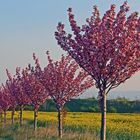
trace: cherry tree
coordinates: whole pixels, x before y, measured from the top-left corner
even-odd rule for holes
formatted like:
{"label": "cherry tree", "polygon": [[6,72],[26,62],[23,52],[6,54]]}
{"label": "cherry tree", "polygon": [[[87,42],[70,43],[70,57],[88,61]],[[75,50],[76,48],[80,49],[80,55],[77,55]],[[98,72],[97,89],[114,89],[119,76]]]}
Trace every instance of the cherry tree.
{"label": "cherry tree", "polygon": [[29,97],[34,108],[34,130],[36,130],[37,122],[37,113],[40,106],[41,105],[45,102],[48,97],[48,93],[45,88],[41,83],[36,77],[32,71],[30,71],[30,67],[28,68],[27,68],[24,70],[22,72],[23,81],[24,81],[22,86],[25,92]]}
{"label": "cherry tree", "polygon": [[69,56],[62,56],[60,61],[52,61],[54,60],[50,57],[49,52],[47,52],[48,64],[44,69],[42,72],[41,69],[39,67],[38,59],[37,59],[34,54],[34,59],[36,63],[36,75],[39,75],[42,83],[55,103],[58,113],[58,129],[59,137],[62,138],[62,111],[66,102],[67,102],[72,98],[78,96],[84,92],[87,89],[93,86],[93,82],[91,78],[91,77],[88,76],[86,72],[80,70],[77,63]]}
{"label": "cherry tree", "polygon": [[5,86],[3,83],[2,85],[3,89],[8,96],[9,96],[10,104],[10,108],[12,109],[11,116],[11,122],[13,125],[14,121],[14,117],[15,109],[17,105],[16,101],[15,96],[14,97],[10,89],[10,85],[9,85],[7,80]]}
{"label": "cherry tree", "polygon": [[6,70],[8,78],[7,83],[8,86],[10,91],[11,95],[15,97],[16,103],[18,107],[19,105],[20,111],[20,126],[22,126],[23,119],[22,115],[23,117],[23,110],[25,105],[29,105],[31,102],[30,98],[29,98],[25,92],[26,91],[22,88],[24,87],[22,86],[24,81],[23,80],[22,76],[20,72],[20,68],[18,66],[16,69],[16,74],[13,76],[12,77],[8,70]]}
{"label": "cherry tree", "polygon": [[104,14],[102,18],[100,17],[100,13],[96,5],[93,7],[93,11],[91,17],[86,19],[86,24],[81,27],[77,25],[77,23],[75,20],[74,15],[71,8],[68,9],[68,13],[70,25],[73,32],[73,34],[67,34],[64,28],[64,24],[60,23],[58,24],[57,29],[55,33],[55,37],[62,49],[68,52],[76,61],[79,65],[81,67],[90,75],[91,75],[95,82],[96,87],[99,91],[98,97],[100,104],[102,116],[101,114],[101,135],[100,140],[106,140],[106,96],[108,95],[109,91],[117,87],[128,79],[138,71],[140,70],[140,19],[137,12],[132,13],[127,17],[126,15],[129,10],[129,7],[126,1],[120,8],[117,14],[115,11],[115,4],[111,5],[110,9]]}
{"label": "cherry tree", "polygon": [[2,112],[3,110],[4,116],[4,123],[6,123],[6,112],[9,108],[11,105],[10,97],[1,86],[0,89],[0,108]]}

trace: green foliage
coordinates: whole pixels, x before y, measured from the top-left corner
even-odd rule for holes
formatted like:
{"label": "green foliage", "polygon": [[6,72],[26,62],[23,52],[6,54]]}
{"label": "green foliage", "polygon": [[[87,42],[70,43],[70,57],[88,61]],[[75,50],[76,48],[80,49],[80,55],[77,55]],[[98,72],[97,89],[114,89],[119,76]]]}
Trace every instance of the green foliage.
{"label": "green foliage", "polygon": [[107,110],[108,112],[112,112],[112,108],[114,111],[114,108],[116,112],[121,113],[140,113],[140,101],[130,101],[124,98],[118,98],[120,99],[116,98],[118,99],[108,100],[107,102],[107,106],[108,106]]}
{"label": "green foliage", "polygon": [[34,108],[34,107],[30,105],[31,106],[27,106],[27,104],[24,108],[24,110],[32,111]]}
{"label": "green foliage", "polygon": [[[129,100],[125,98],[122,98],[118,97],[120,98],[109,100],[107,100],[107,112],[112,113],[140,113],[140,101],[129,101]],[[99,104],[97,100],[98,99],[92,98],[88,98],[90,99],[73,99],[70,101],[66,103],[65,108],[67,111],[72,112],[100,112]],[[42,107],[41,111],[45,111],[49,112],[48,111],[52,112],[57,111],[55,107],[55,105],[52,100],[48,99],[50,100],[47,100],[45,104]]]}
{"label": "green foliage", "polygon": [[117,111],[118,110],[114,107],[113,106],[109,107],[109,108],[108,112],[112,113],[116,113]]}
{"label": "green foliage", "polygon": [[[117,97],[119,98],[115,99],[107,100],[107,112],[112,113],[140,113],[140,101],[136,100],[137,101],[130,101],[127,99],[123,97],[124,98]],[[98,99],[92,98],[88,98],[90,99],[73,99],[65,104],[65,110],[67,110],[69,112],[100,112],[99,104],[97,100]],[[48,99],[42,106],[41,104],[39,111],[56,112],[57,110],[54,102],[50,99]],[[33,110],[33,107],[31,106],[26,106],[24,110]]]}

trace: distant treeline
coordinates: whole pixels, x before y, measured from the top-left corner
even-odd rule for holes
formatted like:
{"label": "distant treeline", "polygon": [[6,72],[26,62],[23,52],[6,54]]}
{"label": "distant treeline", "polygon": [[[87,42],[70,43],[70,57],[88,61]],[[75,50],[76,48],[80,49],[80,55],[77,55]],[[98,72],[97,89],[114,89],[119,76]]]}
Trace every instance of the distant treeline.
{"label": "distant treeline", "polygon": [[[114,113],[140,113],[140,100],[130,101],[128,99],[124,98],[116,98],[118,99],[113,99],[107,100],[107,112]],[[98,100],[94,98],[89,98],[91,99],[73,99],[67,103],[66,104],[64,109],[67,111],[72,112],[100,112]],[[52,112],[56,111],[56,108],[54,102],[50,99],[49,99],[40,107],[39,111],[43,111]],[[25,111],[27,109],[31,110],[34,109],[30,106],[26,106],[28,107],[25,107]]]}

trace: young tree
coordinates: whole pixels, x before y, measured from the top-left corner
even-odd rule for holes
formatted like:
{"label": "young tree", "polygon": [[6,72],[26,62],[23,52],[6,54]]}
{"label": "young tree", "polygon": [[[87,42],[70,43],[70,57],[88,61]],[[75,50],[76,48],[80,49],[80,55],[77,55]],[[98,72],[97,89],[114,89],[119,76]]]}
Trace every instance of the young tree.
{"label": "young tree", "polygon": [[9,74],[8,70],[6,70],[8,78],[7,83],[8,84],[11,95],[15,97],[16,102],[20,109],[20,126],[22,126],[23,119],[22,115],[23,117],[23,110],[25,105],[27,105],[31,104],[31,100],[30,99],[25,92],[25,91],[22,86],[24,81],[23,80],[23,79],[20,72],[20,68],[18,66],[16,69],[16,75],[15,75],[12,77],[10,73]]}
{"label": "young tree", "polygon": [[41,73],[41,71],[39,72],[39,66],[38,61],[34,55],[34,58],[36,62],[36,68],[38,72],[42,74],[39,75],[41,76],[40,78],[42,83],[45,87],[49,94],[53,100],[55,102],[58,113],[58,129],[59,137],[62,138],[62,110],[66,102],[67,102],[72,98],[78,96],[84,92],[87,89],[93,86],[93,82],[91,78],[91,77],[88,76],[86,72],[80,70],[78,66],[74,60],[69,56],[64,57],[63,54],[60,61],[58,61],[54,62],[50,57],[49,52],[47,52],[48,58],[48,64]]}
{"label": "young tree", "polygon": [[68,52],[76,61],[88,74],[92,76],[96,83],[96,87],[100,90],[98,95],[101,108],[101,114],[102,112],[101,119],[101,140],[106,140],[106,97],[109,91],[117,87],[128,79],[136,72],[140,70],[140,19],[137,12],[132,13],[130,16],[126,17],[126,13],[130,10],[129,9],[127,2],[124,2],[119,11],[116,15],[115,10],[116,5],[111,5],[111,8],[106,12],[102,18],[100,18],[100,14],[98,8],[94,5],[92,16],[86,20],[87,23],[81,27],[78,26],[74,18],[74,15],[71,8],[68,9],[68,13],[70,25],[74,35],[72,38],[72,34],[67,34],[64,29],[64,24],[59,23],[57,27],[57,32],[55,32],[55,37],[62,49]]}
{"label": "young tree", "polygon": [[10,88],[10,84],[9,86],[8,82],[7,80],[5,85],[2,84],[3,89],[8,96],[9,96],[10,104],[10,108],[12,109],[11,116],[11,122],[13,125],[14,121],[14,116],[16,105],[17,105],[15,97],[13,96],[11,91]]}
{"label": "young tree", "polygon": [[6,112],[9,108],[11,105],[10,98],[8,94],[6,93],[2,87],[0,87],[0,107],[4,114],[4,123],[6,123]]}
{"label": "young tree", "polygon": [[48,97],[48,93],[45,88],[41,83],[36,77],[32,71],[31,72],[29,67],[29,70],[27,67],[26,69],[22,71],[22,73],[23,81],[24,81],[22,86],[25,92],[29,97],[34,108],[34,130],[36,130],[37,124],[37,116],[38,110],[40,106],[41,105],[45,102]]}

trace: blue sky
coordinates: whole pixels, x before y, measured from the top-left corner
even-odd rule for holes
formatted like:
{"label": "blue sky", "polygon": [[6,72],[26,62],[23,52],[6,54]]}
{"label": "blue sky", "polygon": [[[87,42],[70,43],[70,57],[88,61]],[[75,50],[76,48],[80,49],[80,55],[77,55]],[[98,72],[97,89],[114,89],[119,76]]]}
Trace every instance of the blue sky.
{"label": "blue sky", "polygon": [[[62,21],[66,26],[67,31],[71,31],[70,30],[68,19],[67,12],[68,7],[72,7],[75,14],[76,19],[80,25],[85,23],[85,19],[91,15],[93,5],[97,5],[100,10],[102,16],[105,11],[109,9],[110,5],[114,3],[117,5],[117,11],[119,7],[123,2],[123,0],[58,0],[0,0],[0,83],[4,82],[6,79],[5,69],[7,68],[13,73],[14,73],[16,66],[25,67],[28,63],[32,63],[32,53],[35,52],[40,59],[42,65],[46,65],[45,54],[46,50],[50,50],[51,54],[52,54],[54,59],[58,59],[63,52],[60,47],[56,43],[56,41],[54,37],[54,33],[58,22]],[[140,85],[139,87],[140,79],[140,72],[114,91],[140,91]],[[140,0],[127,0],[131,8],[130,12],[138,11],[140,13]]]}

